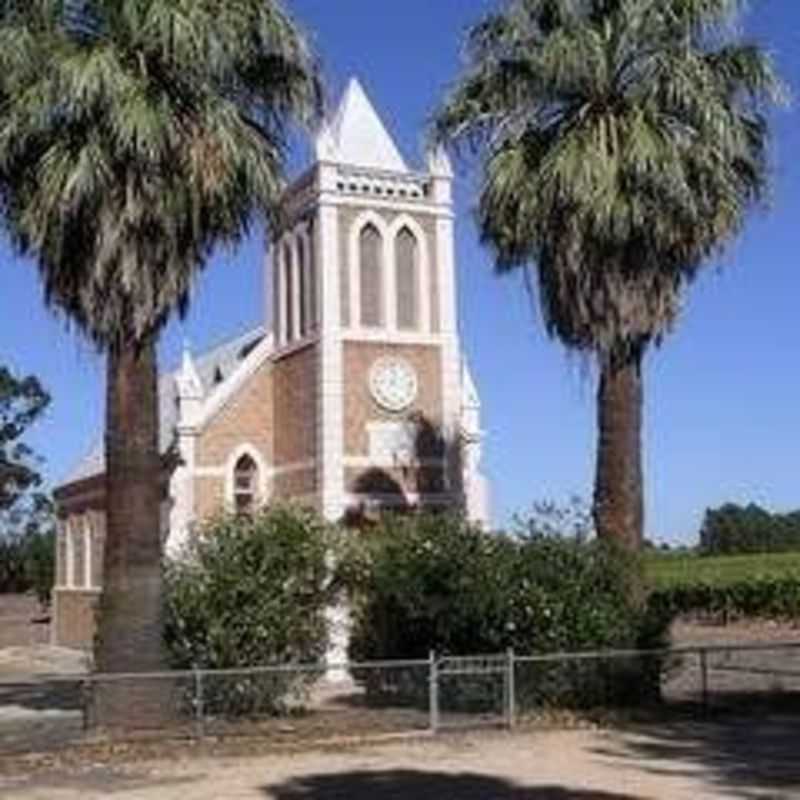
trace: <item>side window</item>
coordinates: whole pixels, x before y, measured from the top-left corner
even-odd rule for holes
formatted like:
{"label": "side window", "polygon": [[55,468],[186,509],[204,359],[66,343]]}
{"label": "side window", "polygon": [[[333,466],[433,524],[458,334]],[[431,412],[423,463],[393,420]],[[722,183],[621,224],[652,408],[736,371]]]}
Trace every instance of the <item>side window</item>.
{"label": "side window", "polygon": [[415,236],[408,228],[402,228],[398,234],[395,243],[396,249],[397,323],[398,328],[404,330],[415,330],[419,325],[419,246]]}
{"label": "side window", "polygon": [[234,506],[236,513],[243,514],[253,513],[256,509],[258,501],[258,466],[252,457],[245,454],[235,463],[233,479],[233,492]]}
{"label": "side window", "polygon": [[285,277],[284,286],[285,329],[287,342],[291,342],[295,338],[297,321],[295,320],[293,299],[294,295],[294,289],[295,273],[291,246],[287,245],[284,248],[284,273]]}
{"label": "side window", "polygon": [[361,231],[359,243],[360,265],[361,324],[366,327],[380,327],[383,323],[383,244],[381,234],[374,225],[369,224]]}
{"label": "side window", "polygon": [[299,309],[298,332],[300,337],[304,337],[308,333],[307,304],[307,265],[305,244],[301,236],[297,242],[297,276],[299,287]]}

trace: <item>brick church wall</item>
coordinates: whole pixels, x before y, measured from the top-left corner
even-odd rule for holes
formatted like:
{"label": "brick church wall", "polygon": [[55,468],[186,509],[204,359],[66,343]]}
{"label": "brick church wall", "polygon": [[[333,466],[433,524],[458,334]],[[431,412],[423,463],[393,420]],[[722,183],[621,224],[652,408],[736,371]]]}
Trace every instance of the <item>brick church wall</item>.
{"label": "brick church wall", "polygon": [[314,344],[277,359],[273,365],[274,377],[274,414],[279,423],[274,430],[274,464],[276,469],[312,460],[316,454],[318,350]]}
{"label": "brick church wall", "polygon": [[198,438],[196,453],[196,467],[223,467],[232,452],[241,444],[246,442],[256,447],[267,463],[273,463],[272,441],[273,423],[273,380],[271,363],[267,362],[237,391],[227,404],[211,421]]}
{"label": "brick church wall", "polygon": [[[345,454],[349,456],[366,456],[370,450],[366,424],[372,421],[397,421],[411,418],[419,414],[435,428],[440,428],[442,417],[442,389],[441,385],[440,350],[436,346],[386,344],[359,342],[346,342],[344,348],[344,368],[345,382],[349,389],[345,396],[344,410],[345,422]],[[400,414],[391,413],[378,406],[371,397],[369,386],[369,372],[373,364],[378,358],[389,355],[402,357],[414,367],[418,378],[418,397],[412,408]]]}

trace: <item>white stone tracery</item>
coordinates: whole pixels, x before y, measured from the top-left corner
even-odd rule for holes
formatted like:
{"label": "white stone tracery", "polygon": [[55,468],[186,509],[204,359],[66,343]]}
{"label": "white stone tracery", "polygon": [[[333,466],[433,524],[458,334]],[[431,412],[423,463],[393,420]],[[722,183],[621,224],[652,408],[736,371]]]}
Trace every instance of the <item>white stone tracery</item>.
{"label": "white stone tracery", "polygon": [[406,228],[416,240],[418,276],[416,290],[417,325],[415,331],[423,334],[431,332],[431,294],[430,259],[428,239],[419,223],[409,214],[401,213],[388,225],[383,217],[372,210],[365,210],[358,215],[352,224],[349,233],[349,273],[350,329],[363,330],[361,311],[361,236],[365,229],[372,225],[382,237],[382,292],[383,328],[390,333],[398,332],[397,305],[397,236]]}

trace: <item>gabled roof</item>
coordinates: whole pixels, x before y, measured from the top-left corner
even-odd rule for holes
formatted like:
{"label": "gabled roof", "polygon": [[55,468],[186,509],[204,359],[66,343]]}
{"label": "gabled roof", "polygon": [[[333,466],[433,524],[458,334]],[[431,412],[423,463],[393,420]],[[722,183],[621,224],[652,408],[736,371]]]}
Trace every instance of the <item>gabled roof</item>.
{"label": "gabled roof", "polygon": [[349,166],[397,172],[409,172],[408,168],[398,149],[358,80],[352,77],[334,115],[324,125],[317,139],[318,158]]}
{"label": "gabled roof", "polygon": [[[195,359],[195,368],[202,384],[204,398],[208,397],[216,387],[231,378],[237,367],[264,338],[266,332],[260,327],[227,341],[202,354]],[[159,449],[162,454],[166,453],[173,443],[178,412],[177,391],[176,379],[180,370],[161,374],[158,385],[160,422],[159,441]],[[64,486],[103,474],[105,470],[105,455],[103,439],[101,435],[89,452],[68,475],[61,485]]]}

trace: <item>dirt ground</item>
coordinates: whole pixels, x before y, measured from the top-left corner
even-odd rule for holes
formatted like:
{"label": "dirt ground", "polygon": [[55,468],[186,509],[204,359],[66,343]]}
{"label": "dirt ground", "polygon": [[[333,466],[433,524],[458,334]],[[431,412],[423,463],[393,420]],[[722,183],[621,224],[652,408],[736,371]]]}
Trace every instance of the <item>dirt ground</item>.
{"label": "dirt ground", "polygon": [[781,800],[800,797],[800,776],[795,749],[800,720],[735,727],[684,723],[611,732],[591,730],[480,735],[400,742],[378,746],[232,759],[192,758],[115,767],[97,765],[68,769],[38,769],[29,774],[20,767],[16,775],[0,776],[0,796],[7,800],[93,800],[112,796],[118,800],[295,800],[591,800],[697,800],[726,798]]}
{"label": "dirt ground", "polygon": [[[741,719],[727,715],[702,722],[676,717],[645,725],[619,727],[615,729],[548,730],[399,741],[378,746],[314,748],[309,744],[297,755],[269,751],[271,743],[260,740],[244,750],[188,745],[182,750],[156,744],[131,760],[123,751],[104,756],[11,758],[11,754],[35,750],[46,752],[83,736],[78,687],[63,683],[49,684],[43,675],[80,673],[87,668],[80,655],[41,646],[0,648],[0,799],[5,800],[88,800],[112,796],[121,800],[283,800],[490,800],[612,800],[738,798],[742,800],[800,798],[800,716],[770,716],[764,711]],[[724,628],[683,622],[675,628],[674,644],[687,645],[800,640],[800,632],[794,626],[742,622]],[[787,673],[800,688],[800,657],[775,651],[767,688],[772,688],[774,668]],[[740,680],[742,662],[720,664],[712,679]],[[690,692],[696,692],[699,677],[688,663],[678,671]],[[340,736],[354,735],[348,716],[342,716],[332,732]],[[28,683],[19,684],[13,676],[30,675]]]}

